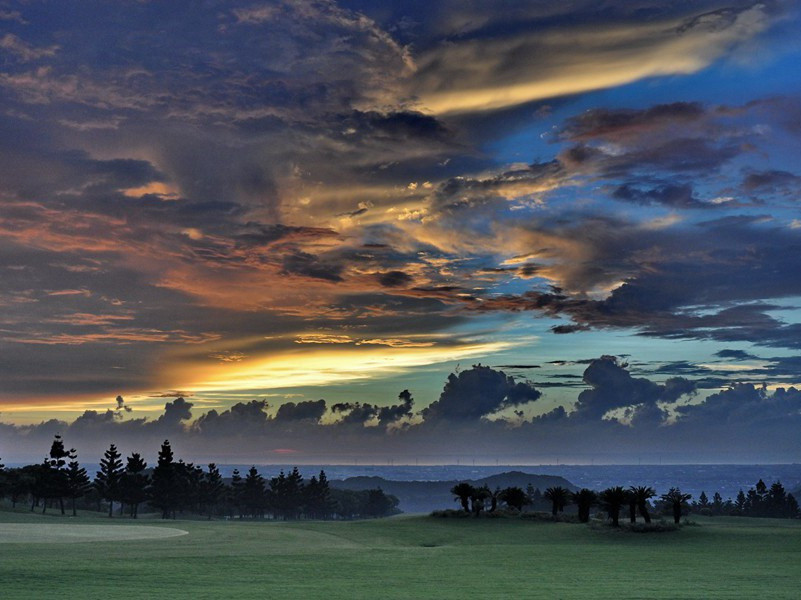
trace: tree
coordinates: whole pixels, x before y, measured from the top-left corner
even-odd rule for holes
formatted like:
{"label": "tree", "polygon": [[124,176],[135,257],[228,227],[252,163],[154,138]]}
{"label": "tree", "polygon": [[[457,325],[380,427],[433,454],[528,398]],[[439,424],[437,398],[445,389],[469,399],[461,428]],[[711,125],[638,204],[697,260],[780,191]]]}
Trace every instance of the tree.
{"label": "tree", "polygon": [[627,493],[625,489],[620,486],[616,486],[605,489],[601,492],[599,498],[602,505],[615,527],[619,526],[619,515],[621,507],[627,502]]}
{"label": "tree", "polygon": [[499,486],[496,486],[495,490],[490,492],[490,499],[489,497],[491,503],[490,507],[489,512],[494,512],[497,508],[497,504],[500,497],[501,491]]}
{"label": "tree", "polygon": [[71,500],[73,517],[77,515],[76,506],[76,499],[85,495],[91,488],[91,483],[86,469],[81,467],[77,461],[74,460],[69,463],[65,472],[66,478],[66,494]]}
{"label": "tree", "polygon": [[788,516],[792,518],[798,518],[800,513],[799,505],[796,499],[793,494],[787,494],[787,504]]}
{"label": "tree", "polygon": [[747,499],[742,489],[740,489],[736,497],[734,504],[734,509],[736,514],[741,515],[745,514],[746,506]]}
{"label": "tree", "polygon": [[470,512],[469,502],[475,490],[474,490],[473,486],[466,482],[462,482],[452,487],[450,491],[454,496],[454,500],[461,502],[462,509],[466,512]]}
{"label": "tree", "polygon": [[210,463],[201,483],[202,499],[207,511],[208,519],[211,519],[212,514],[225,493],[226,488],[219,470],[215,463]]}
{"label": "tree", "polygon": [[475,517],[479,517],[482,510],[484,510],[486,500],[490,498],[491,494],[489,489],[486,485],[478,488],[474,488],[470,498],[471,505],[471,509]]}
{"label": "tree", "polygon": [[309,517],[326,519],[333,509],[329,484],[325,473],[322,469],[319,474],[319,478],[313,476],[305,487],[305,500],[306,512]]}
{"label": "tree", "polygon": [[629,509],[629,515],[630,523],[632,524],[636,523],[637,501],[635,495],[630,488],[627,492],[627,502]]}
{"label": "tree", "polygon": [[637,487],[633,486],[628,489],[633,496],[640,514],[642,516],[646,523],[652,523],[648,509],[648,503],[650,499],[656,496],[656,493],[654,489],[648,486],[641,486]]}
{"label": "tree", "polygon": [[157,464],[153,472],[150,493],[150,504],[162,511],[162,518],[167,519],[175,516],[176,498],[177,493],[176,484],[175,464],[173,460],[173,453],[169,441],[165,439],[158,454]]}
{"label": "tree", "polygon": [[235,508],[239,515],[240,520],[243,516],[243,489],[244,483],[238,469],[234,469],[232,473],[232,480],[229,492],[230,493],[229,502]]}
{"label": "tree", "polygon": [[148,492],[149,478],[145,472],[147,465],[139,453],[132,453],[127,459],[126,465],[120,480],[120,501],[129,506],[131,518],[138,518],[138,506],[148,498]]}
{"label": "tree", "polygon": [[43,472],[46,481],[44,485],[45,491],[45,508],[47,503],[47,499],[54,498],[58,498],[62,516],[65,512],[63,498],[67,493],[67,480],[66,475],[67,459],[73,460],[77,457],[75,449],[66,450],[61,436],[57,434],[54,438],[49,454],[49,458],[45,459],[45,468]]}
{"label": "tree", "polygon": [[243,502],[246,508],[249,510],[252,517],[256,517],[263,516],[264,512],[266,492],[265,487],[265,480],[258,472],[255,466],[252,466],[245,477],[243,489]]}
{"label": "tree", "polygon": [[123,469],[123,464],[121,460],[121,455],[117,450],[115,445],[111,444],[108,450],[105,451],[103,458],[100,462],[100,469],[96,474],[95,480],[94,484],[101,498],[106,499],[109,503],[109,517],[113,517],[113,502],[118,499],[119,491],[119,484]]}
{"label": "tree", "polygon": [[560,486],[548,487],[543,495],[543,497],[551,502],[552,508],[552,514],[555,518],[558,512],[562,512],[567,503],[569,502],[571,494],[569,490]]}
{"label": "tree", "polygon": [[363,512],[364,516],[377,517],[386,516],[393,513],[396,509],[398,502],[397,498],[393,496],[385,494],[381,488],[367,490],[367,497]]}
{"label": "tree", "polygon": [[671,488],[667,493],[662,495],[661,499],[672,507],[673,516],[675,524],[679,524],[681,519],[682,511],[688,501],[693,497],[689,494],[682,493],[679,488]]}
{"label": "tree", "polygon": [[305,496],[304,489],[304,483],[303,478],[297,467],[294,467],[290,473],[286,478],[286,484],[284,490],[285,496],[285,504],[288,516],[295,520],[303,510],[303,501]]}
{"label": "tree", "polygon": [[697,504],[699,508],[708,508],[710,507],[710,503],[707,496],[703,490],[699,496]]}
{"label": "tree", "polygon": [[522,511],[523,506],[527,503],[528,498],[524,490],[519,487],[508,487],[500,492],[499,499],[504,502],[510,507],[515,509],[518,511]]}
{"label": "tree", "polygon": [[586,488],[585,487],[572,495],[572,501],[578,506],[578,515],[580,522],[585,523],[589,522],[590,511],[592,506],[597,503],[597,494],[592,490]]}

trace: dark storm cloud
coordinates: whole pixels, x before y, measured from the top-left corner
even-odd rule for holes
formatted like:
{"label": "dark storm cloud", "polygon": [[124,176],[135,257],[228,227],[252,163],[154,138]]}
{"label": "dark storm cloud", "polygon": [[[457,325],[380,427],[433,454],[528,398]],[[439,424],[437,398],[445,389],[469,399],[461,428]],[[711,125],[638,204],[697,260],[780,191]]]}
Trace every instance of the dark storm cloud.
{"label": "dark storm cloud", "polygon": [[702,201],[695,197],[692,187],[688,185],[667,185],[643,190],[631,187],[627,184],[618,187],[611,195],[615,199],[638,204],[658,204],[677,209],[698,208],[708,208],[716,206]]}
{"label": "dark storm cloud", "polygon": [[275,416],[275,421],[292,421],[305,420],[318,421],[326,412],[326,401],[322,399],[317,401],[288,402],[281,405],[278,410]]}
{"label": "dark storm cloud", "polygon": [[518,382],[504,373],[485,366],[477,365],[468,370],[462,371],[457,374],[451,374],[438,400],[434,402],[421,413],[426,421],[449,420],[476,420],[507,408],[520,406],[536,401],[542,394],[527,382]]}
{"label": "dark storm cloud", "polygon": [[413,281],[413,278],[408,274],[401,271],[387,271],[389,272],[382,273],[377,276],[380,284],[385,287],[397,287],[407,285]]}
{"label": "dark storm cloud", "polygon": [[399,403],[394,405],[386,406],[373,405],[368,403],[350,402],[337,403],[331,406],[332,413],[339,417],[336,423],[340,425],[363,425],[376,419],[379,426],[385,427],[394,423],[405,417],[412,417],[414,400],[409,390],[403,390],[398,397]]}
{"label": "dark storm cloud", "polygon": [[589,365],[583,375],[583,380],[590,388],[580,393],[573,413],[569,418],[601,420],[610,410],[631,406],[635,418],[642,418],[648,414],[648,420],[654,420],[655,416],[660,415],[659,421],[664,419],[663,411],[656,406],[657,401],[673,403],[680,397],[694,392],[695,387],[692,382],[682,378],[670,378],[662,386],[647,379],[631,377],[624,364],[620,365],[615,357],[604,356]]}
{"label": "dark storm cloud", "polygon": [[686,124],[701,121],[707,117],[707,109],[698,102],[677,102],[658,105],[642,110],[628,109],[613,109],[601,108],[588,110],[567,120],[559,133],[560,138],[573,141],[578,141],[602,138],[610,140],[617,140],[662,130],[681,124]]}
{"label": "dark storm cloud", "polygon": [[759,357],[747,352],[742,350],[730,349],[724,349],[715,353],[715,355],[721,358],[739,360],[757,360]]}

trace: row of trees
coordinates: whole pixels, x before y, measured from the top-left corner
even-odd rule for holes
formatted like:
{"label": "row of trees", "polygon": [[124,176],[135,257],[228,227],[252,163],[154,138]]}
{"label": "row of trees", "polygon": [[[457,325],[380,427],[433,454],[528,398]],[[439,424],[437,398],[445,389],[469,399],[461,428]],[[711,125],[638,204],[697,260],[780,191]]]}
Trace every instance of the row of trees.
{"label": "row of trees", "polygon": [[[578,517],[581,522],[589,522],[592,506],[600,506],[607,514],[613,525],[618,526],[621,512],[627,506],[629,518],[632,523],[636,522],[638,513],[646,523],[650,523],[650,499],[656,497],[656,492],[650,487],[645,486],[625,488],[619,486],[611,487],[599,492],[585,488],[574,492],[561,486],[551,487],[541,494],[536,490],[527,493],[519,487],[497,488],[492,492],[487,486],[475,487],[463,481],[450,489],[456,501],[459,501],[463,510],[479,516],[482,511],[494,512],[502,502],[512,510],[521,511],[525,506],[536,505],[540,498],[550,504],[551,513],[555,517],[571,504],[576,506]],[[679,523],[682,512],[691,496],[683,493],[678,488],[671,488],[669,492],[661,496],[661,500],[672,512],[675,522]]]}
{"label": "row of trees", "polygon": [[601,507],[615,527],[619,525],[621,511],[627,509],[629,521],[636,524],[638,515],[647,523],[651,523],[651,509],[660,514],[670,514],[677,525],[683,515],[690,509],[709,515],[721,514],[758,517],[798,518],[801,514],[796,499],[786,491],[780,482],[775,482],[769,490],[761,479],[756,486],[744,494],[741,489],[735,501],[723,501],[719,493],[715,493],[712,502],[703,491],[697,502],[689,503],[692,497],[675,487],[658,497],[653,506],[650,501],[658,496],[656,491],[650,486],[610,487],[600,492],[585,488],[574,492],[559,486],[549,488],[543,493],[530,488],[525,492],[520,487],[497,488],[493,491],[486,486],[475,487],[465,482],[455,485],[451,490],[455,500],[459,502],[463,510],[478,517],[482,511],[494,512],[501,503],[510,509],[520,512],[527,506],[537,508],[542,501],[549,502],[551,512],[554,517],[563,512],[568,505],[575,505],[579,521],[588,523],[593,506]]}
{"label": "row of trees", "polygon": [[67,450],[61,437],[56,435],[47,458],[41,463],[8,470],[0,464],[0,497],[8,496],[14,506],[22,500],[30,501],[31,511],[40,505],[43,513],[51,506],[57,505],[65,514],[65,500],[71,501],[73,516],[77,511],[78,502],[82,500],[82,508],[89,506],[101,510],[104,504],[110,518],[116,512],[137,518],[141,505],[160,512],[162,518],[174,518],[179,514],[249,518],[296,519],[311,518],[315,519],[377,517],[397,512],[398,500],[379,489],[355,491],[331,489],[324,471],[306,481],[296,467],[288,475],[283,472],[267,481],[254,466],[243,476],[235,469],[230,480],[225,480],[214,463],[209,464],[207,469],[175,459],[169,440],[162,444],[155,467],[150,468],[140,454],[132,453],[125,461],[113,443],[105,452],[93,481],[79,463],[74,449]]}
{"label": "row of trees", "polygon": [[797,518],[801,513],[797,500],[793,495],[787,492],[781,482],[777,481],[768,488],[761,478],[755,486],[749,489],[747,493],[740,490],[734,501],[728,499],[724,501],[719,493],[715,492],[711,501],[703,491],[697,501],[692,504],[692,508],[701,514],[711,516],[724,515],[758,517],[789,518]]}

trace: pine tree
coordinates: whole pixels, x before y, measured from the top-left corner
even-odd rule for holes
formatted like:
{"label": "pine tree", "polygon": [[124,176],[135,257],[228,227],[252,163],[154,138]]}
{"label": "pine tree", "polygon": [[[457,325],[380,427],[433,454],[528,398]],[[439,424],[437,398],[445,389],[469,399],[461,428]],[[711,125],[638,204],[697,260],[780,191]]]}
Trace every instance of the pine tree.
{"label": "pine tree", "polygon": [[229,492],[229,502],[236,510],[241,520],[243,516],[243,491],[244,483],[238,469],[234,469],[232,473],[232,480]]}
{"label": "pine tree", "polygon": [[333,510],[333,503],[330,492],[329,484],[325,473],[322,469],[318,477],[312,476],[308,483],[304,488],[304,498],[305,512],[308,517],[318,519],[327,519]]}
{"label": "pine tree", "polygon": [[704,491],[702,491],[699,497],[698,502],[697,504],[699,508],[708,508],[709,506],[709,501],[707,496]]}
{"label": "pine tree", "polygon": [[5,469],[5,465],[0,462],[0,498],[3,498],[5,496],[7,485],[7,481]]}
{"label": "pine tree", "polygon": [[287,494],[287,477],[282,469],[277,477],[273,477],[270,481],[270,487],[269,494],[270,504],[275,518],[286,518],[288,510]]}
{"label": "pine tree", "polygon": [[167,519],[174,515],[176,503],[176,466],[173,460],[173,453],[169,441],[165,440],[158,454],[158,460],[152,476],[150,499],[151,504],[162,511],[162,518]]}
{"label": "pine tree", "polygon": [[745,515],[746,509],[747,499],[742,489],[740,489],[736,497],[734,504],[734,510],[737,515]]}
{"label": "pine tree", "polygon": [[100,463],[100,470],[96,474],[94,485],[102,499],[108,500],[109,504],[109,517],[113,517],[113,502],[118,499],[119,493],[119,484],[123,469],[123,464],[121,460],[121,455],[117,450],[115,445],[111,444]]}
{"label": "pine tree", "polygon": [[801,513],[798,502],[797,501],[793,494],[787,494],[787,510],[789,518],[798,518]]}
{"label": "pine tree", "polygon": [[45,459],[45,468],[43,472],[45,479],[45,508],[47,503],[47,499],[54,498],[58,498],[62,516],[65,513],[63,499],[67,492],[67,486],[66,473],[67,459],[73,460],[76,458],[75,449],[66,450],[61,436],[57,434],[54,438],[49,454],[49,458]]}
{"label": "pine tree", "polygon": [[204,475],[201,485],[202,495],[202,501],[206,508],[209,520],[211,519],[213,512],[224,495],[226,488],[219,470],[213,462],[208,465],[208,470]]}
{"label": "pine tree", "polygon": [[91,481],[85,468],[81,468],[77,460],[73,460],[68,465],[66,471],[66,487],[67,495],[71,500],[73,517],[77,515],[76,506],[76,499],[85,495],[91,488]]}
{"label": "pine tree", "polygon": [[138,506],[148,498],[148,492],[149,478],[145,471],[147,464],[139,453],[132,453],[127,459],[125,469],[122,475],[120,483],[120,496],[121,502],[127,504],[130,510],[130,516],[135,519],[138,518]]}
{"label": "pine tree", "polygon": [[244,504],[249,511],[252,517],[263,516],[265,501],[265,481],[254,465],[249,470],[244,481],[243,492],[243,498]]}
{"label": "pine tree", "polygon": [[291,518],[296,519],[303,509],[304,493],[304,484],[303,477],[295,466],[286,479],[286,503],[289,514]]}

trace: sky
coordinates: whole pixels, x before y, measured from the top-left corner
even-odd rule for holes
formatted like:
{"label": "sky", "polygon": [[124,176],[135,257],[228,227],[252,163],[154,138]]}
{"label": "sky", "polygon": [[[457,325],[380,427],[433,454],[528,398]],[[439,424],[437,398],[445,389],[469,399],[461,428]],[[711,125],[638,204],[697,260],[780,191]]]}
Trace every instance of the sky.
{"label": "sky", "polygon": [[423,1],[309,0],[171,2],[0,1],[0,454],[5,460],[40,458],[57,432],[90,461],[109,443],[153,457],[164,437],[187,459],[268,463],[438,463],[657,462],[796,462],[801,460],[801,167],[801,4],[787,1]]}

